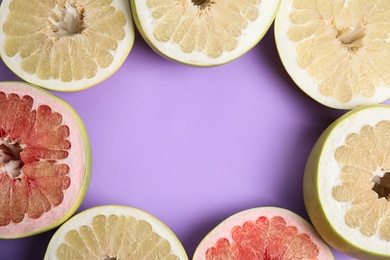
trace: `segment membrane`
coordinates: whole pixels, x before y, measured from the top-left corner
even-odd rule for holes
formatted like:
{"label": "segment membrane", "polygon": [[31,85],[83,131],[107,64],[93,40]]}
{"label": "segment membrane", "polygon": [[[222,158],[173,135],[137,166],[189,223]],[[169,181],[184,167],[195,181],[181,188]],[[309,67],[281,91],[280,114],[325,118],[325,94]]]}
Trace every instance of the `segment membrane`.
{"label": "segment membrane", "polygon": [[383,239],[389,241],[390,235],[389,228],[383,225],[387,225],[390,218],[390,205],[388,199],[390,199],[390,194],[384,195],[377,194],[373,188],[378,179],[390,171],[390,121],[382,121],[374,126],[365,125],[361,129],[359,133],[351,133],[346,137],[345,144],[336,149],[335,156],[336,161],[342,166],[342,170],[340,174],[341,184],[333,187],[332,195],[335,200],[342,203],[347,203],[348,209],[344,217],[345,223],[348,227],[359,230],[363,235],[369,237],[378,234]]}
{"label": "segment membrane", "polygon": [[319,251],[317,246],[306,233],[300,233],[295,226],[288,226],[285,219],[281,216],[277,216],[270,218],[264,216],[260,216],[254,221],[247,221],[241,226],[234,226],[231,230],[232,242],[224,237],[217,240],[214,246],[206,250],[205,260],[222,259],[314,259],[318,259]]}
{"label": "segment membrane", "polygon": [[92,226],[84,225],[77,230],[69,230],[65,236],[65,240],[56,250],[58,259],[152,259],[167,259],[178,260],[179,257],[171,253],[171,246],[169,242],[153,231],[153,228],[149,222],[143,220],[139,220],[132,216],[128,217],[124,216],[111,215],[107,216],[103,215],[97,215],[92,220]]}
{"label": "segment membrane", "polygon": [[[68,139],[70,134],[68,126],[62,124],[62,115],[53,111],[47,105],[41,105],[36,109],[32,109],[34,101],[31,96],[19,96],[15,94],[6,94],[0,91],[0,137],[1,151],[7,154],[8,160],[3,155],[0,161],[0,226],[5,226],[12,222],[17,223],[21,222],[27,213],[29,218],[37,219],[52,208],[61,204],[63,200],[63,193],[70,185],[70,179],[68,175],[70,171],[69,166],[60,162],[67,157],[71,144]],[[17,161],[18,168],[10,168]],[[18,171],[16,175],[15,169]]]}

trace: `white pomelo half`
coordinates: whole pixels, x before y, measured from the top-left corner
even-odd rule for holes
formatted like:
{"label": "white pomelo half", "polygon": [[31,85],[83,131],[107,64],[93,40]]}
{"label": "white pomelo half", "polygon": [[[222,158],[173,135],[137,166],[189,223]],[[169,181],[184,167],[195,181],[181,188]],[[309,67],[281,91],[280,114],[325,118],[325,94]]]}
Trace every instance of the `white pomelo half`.
{"label": "white pomelo half", "polygon": [[103,81],[113,74],[122,64],[128,55],[133,45],[135,32],[129,2],[121,0],[90,1],[86,0],[63,0],[59,1],[45,0],[3,0],[0,7],[0,55],[6,65],[17,75],[22,79],[26,81],[48,89],[59,91],[76,91],[91,87]]}
{"label": "white pomelo half", "polygon": [[180,242],[172,231],[163,223],[155,217],[148,213],[139,209],[127,206],[115,205],[105,205],[91,208],[81,212],[71,218],[60,227],[53,236],[49,244],[44,258],[45,260],[66,259],[157,259],[184,260],[188,259],[185,251]]}
{"label": "white pomelo half", "polygon": [[331,246],[344,253],[360,259],[390,259],[390,202],[388,201],[390,192],[389,178],[390,166],[390,105],[371,105],[354,109],[338,119],[326,129],[314,146],[307,161],[304,177],[304,198],[306,207],[312,223],[319,233]]}
{"label": "white pomelo half", "polygon": [[69,104],[49,93],[26,83],[16,82],[0,82],[0,239],[7,239],[24,237],[40,233],[58,226],[71,216],[78,208],[82,202],[89,186],[91,171],[91,153],[86,129],[76,112]]}
{"label": "white pomelo half", "polygon": [[318,102],[326,106],[339,109],[351,109],[362,105],[377,104],[386,100],[390,97],[390,79],[388,71],[390,70],[390,14],[390,2],[386,0],[370,1],[352,0],[348,1],[308,0],[283,0],[276,17],[274,29],[277,48],[282,62],[287,71],[298,87],[302,89],[305,93]]}
{"label": "white pomelo half", "polygon": [[250,1],[222,0],[186,0],[182,1],[174,0],[130,0],[131,6],[136,26],[147,43],[159,54],[168,59],[195,66],[214,66],[227,63],[241,56],[255,46],[264,36],[274,20],[280,0],[256,0]]}
{"label": "white pomelo half", "polygon": [[193,259],[195,260],[240,259],[308,259],[329,260],[334,259],[333,254],[329,247],[322,239],[311,225],[304,219],[295,213],[289,210],[277,207],[258,207],[239,212],[231,216],[222,222],[217,226],[201,241],[196,250]]}

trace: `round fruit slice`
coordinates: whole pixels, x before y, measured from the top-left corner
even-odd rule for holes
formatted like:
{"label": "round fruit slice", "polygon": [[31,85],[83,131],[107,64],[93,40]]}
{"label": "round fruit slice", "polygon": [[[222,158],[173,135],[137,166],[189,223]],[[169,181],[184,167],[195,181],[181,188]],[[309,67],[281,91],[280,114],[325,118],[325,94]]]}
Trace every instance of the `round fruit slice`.
{"label": "round fruit slice", "polygon": [[276,0],[186,0],[182,1],[174,0],[130,0],[136,26],[147,43],[159,54],[169,59],[194,66],[214,66],[227,63],[241,56],[257,44],[267,32],[273,21],[280,1]]}
{"label": "round fruit slice", "polygon": [[53,228],[62,223],[72,215],[80,205],[87,191],[90,179],[91,163],[89,143],[86,130],[81,120],[70,105],[49,93],[25,83],[13,82],[0,82],[0,237],[5,239],[23,237],[39,233]]}
{"label": "round fruit slice", "polygon": [[287,71],[298,86],[313,99],[327,106],[340,109],[351,109],[361,105],[378,104],[390,97],[390,79],[389,75],[390,65],[390,4],[389,0],[365,1],[360,0],[340,1],[316,0],[283,0],[275,21],[275,38],[280,57]]}
{"label": "round fruit slice", "polygon": [[275,207],[259,207],[240,212],[230,217],[221,223],[202,240],[195,252],[193,260],[242,259],[316,259],[320,260],[325,259],[329,260],[334,258],[333,254],[328,246],[318,235],[311,225],[305,220],[296,214],[288,210]]}
{"label": "round fruit slice", "polygon": [[49,244],[44,259],[59,260],[64,259],[152,259],[183,260],[188,259],[181,243],[170,229],[158,219],[148,213],[133,207],[114,205],[106,205],[88,209],[72,217],[56,231]]}
{"label": "round fruit slice", "polygon": [[313,148],[308,159],[304,176],[304,198],[306,207],[313,224],[323,238],[332,246],[340,251],[360,259],[390,259],[390,121],[390,105],[372,105],[354,109],[341,117],[325,130]]}
{"label": "round fruit slice", "polygon": [[0,55],[7,66],[16,74],[25,81],[50,89],[60,91],[72,91],[81,90],[95,85],[112,75],[122,64],[132,48],[134,40],[134,31],[129,2],[121,0],[104,0],[100,1],[80,0],[3,0],[0,7]]}

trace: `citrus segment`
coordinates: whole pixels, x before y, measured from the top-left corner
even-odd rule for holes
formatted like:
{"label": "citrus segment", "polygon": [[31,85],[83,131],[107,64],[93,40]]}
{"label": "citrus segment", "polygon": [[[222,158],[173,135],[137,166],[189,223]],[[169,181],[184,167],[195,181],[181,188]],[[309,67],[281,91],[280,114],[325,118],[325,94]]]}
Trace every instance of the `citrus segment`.
{"label": "citrus segment", "polygon": [[171,260],[188,259],[180,243],[171,231],[161,222],[149,214],[138,209],[130,207],[114,205],[107,205],[89,209],[76,215],[64,224],[55,234],[52,238],[46,253],[45,259],[157,259],[169,259]]}
{"label": "citrus segment", "polygon": [[13,82],[2,82],[0,96],[0,238],[12,238],[34,234],[57,225],[76,210],[85,194],[89,181],[89,158],[88,141],[83,124],[79,120],[77,114],[66,104],[50,94],[26,84]]}
{"label": "citrus segment", "polygon": [[275,27],[276,43],[282,60],[287,70],[298,86],[316,100],[328,106],[339,108],[352,108],[360,105],[378,103],[390,97],[390,78],[387,73],[390,68],[389,56],[390,52],[390,30],[388,24],[390,20],[389,3],[383,0],[372,2],[358,0],[329,2],[324,0],[320,1],[308,0],[295,0],[293,1],[284,1],[276,18]]}
{"label": "citrus segment", "polygon": [[136,24],[146,40],[157,52],[170,59],[196,66],[211,66],[226,63],[242,55],[255,45],[264,35],[272,23],[280,1],[254,0],[236,1],[230,0],[226,1],[194,0],[179,1],[175,0],[149,0],[145,1],[131,0],[132,9]]}
{"label": "citrus segment", "polygon": [[97,83],[110,75],[124,60],[132,46],[134,35],[128,2],[115,0],[105,1],[72,0],[50,1],[44,1],[15,0],[11,1],[2,1],[0,25],[2,29],[0,33],[0,40],[4,43],[0,53],[5,63],[17,74],[22,78],[33,83],[50,89],[68,91],[82,89]]}
{"label": "citrus segment", "polygon": [[390,232],[387,225],[390,217],[390,205],[388,200],[390,192],[389,185],[390,160],[388,151],[390,142],[390,107],[386,105],[376,105],[354,109],[339,119],[323,133],[311,152],[305,171],[304,190],[305,203],[314,225],[324,237],[324,239],[337,249],[353,256],[367,259],[371,257],[375,260],[375,255],[380,259],[390,257],[388,247],[390,240]]}
{"label": "citrus segment", "polygon": [[194,260],[199,259],[205,259],[209,260],[216,259],[334,259],[333,255],[328,247],[321,239],[309,223],[294,213],[284,209],[272,207],[265,207],[261,208],[256,208],[237,213],[224,221],[208,234],[199,245],[194,256]]}

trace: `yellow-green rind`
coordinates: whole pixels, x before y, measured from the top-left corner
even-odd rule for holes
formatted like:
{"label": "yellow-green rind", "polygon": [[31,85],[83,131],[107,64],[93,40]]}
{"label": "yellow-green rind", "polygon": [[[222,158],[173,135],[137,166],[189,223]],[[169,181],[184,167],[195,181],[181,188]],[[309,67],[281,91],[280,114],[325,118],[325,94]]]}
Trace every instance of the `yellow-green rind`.
{"label": "yellow-green rind", "polygon": [[174,58],[165,54],[157,48],[147,36],[143,26],[142,25],[139,16],[137,12],[137,8],[135,0],[130,0],[130,4],[132,13],[133,20],[136,27],[141,36],[147,44],[157,55],[170,61],[193,67],[204,68],[221,66],[229,63],[241,57],[252,49],[262,40],[269,30],[273,23],[276,17],[279,8],[282,0],[272,0],[274,1],[278,1],[277,7],[275,13],[274,11],[273,17],[270,21],[268,25],[264,28],[264,32],[259,36],[258,40],[253,43],[247,50],[236,57],[230,60],[220,63],[201,64],[188,62]]}
{"label": "yellow-green rind", "polygon": [[[105,209],[110,208],[120,208],[122,209],[131,211],[132,210],[140,212],[144,215],[147,216],[154,221],[160,225],[165,231],[169,233],[170,237],[174,239],[177,243],[178,246],[180,246],[180,249],[184,258],[179,260],[188,260],[188,257],[186,251],[183,246],[181,242],[173,231],[163,222],[155,216],[141,209],[135,207],[116,204],[108,204],[106,205],[96,206],[86,209],[70,218],[63,224],[65,225],[70,223],[71,222],[83,217],[85,214],[93,210],[98,210],[103,214],[105,214]],[[59,228],[54,234],[51,241],[49,243],[47,249],[45,253],[44,260],[48,260],[52,259],[52,257],[48,252],[50,247],[53,246],[52,243],[53,238],[60,232]],[[60,229],[63,227],[61,225]]]}
{"label": "yellow-green rind", "polygon": [[319,185],[320,185],[318,177],[319,164],[322,156],[323,148],[336,127],[351,115],[363,110],[378,107],[382,107],[390,110],[390,106],[381,104],[376,105],[367,105],[353,109],[342,116],[335,121],[329,126],[325,130],[320,136],[310,152],[305,168],[303,182],[303,191],[304,203],[311,222],[323,239],[331,246],[337,250],[345,254],[359,259],[372,260],[386,260],[390,259],[390,255],[383,255],[374,253],[355,245],[342,237],[338,231],[334,228],[327,217],[327,215],[320,203],[321,199],[318,190]]}
{"label": "yellow-green rind", "polygon": [[72,115],[76,122],[80,130],[84,144],[85,152],[85,159],[86,161],[83,181],[76,201],[63,217],[55,222],[47,225],[45,228],[28,233],[21,236],[7,237],[0,237],[0,240],[6,240],[17,239],[31,236],[40,234],[47,231],[51,230],[61,225],[73,215],[81,205],[86,195],[89,188],[92,172],[92,154],[91,149],[90,142],[87,130],[84,124],[79,115],[73,107],[67,102],[46,90],[32,84],[23,82],[13,81],[4,81],[0,84],[6,84],[19,85],[25,87],[29,87],[34,88],[40,91],[65,106]]}

